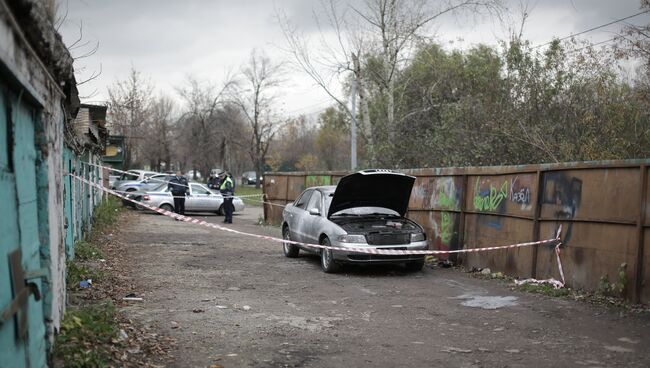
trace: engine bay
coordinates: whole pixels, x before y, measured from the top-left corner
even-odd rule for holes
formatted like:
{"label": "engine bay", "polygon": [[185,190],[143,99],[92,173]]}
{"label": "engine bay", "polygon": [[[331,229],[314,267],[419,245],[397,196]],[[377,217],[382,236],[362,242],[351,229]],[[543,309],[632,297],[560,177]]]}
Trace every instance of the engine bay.
{"label": "engine bay", "polygon": [[358,233],[368,234],[374,232],[409,233],[423,231],[415,222],[405,218],[393,217],[392,216],[387,218],[375,216],[371,217],[339,218],[330,219],[342,228],[347,232],[351,234]]}

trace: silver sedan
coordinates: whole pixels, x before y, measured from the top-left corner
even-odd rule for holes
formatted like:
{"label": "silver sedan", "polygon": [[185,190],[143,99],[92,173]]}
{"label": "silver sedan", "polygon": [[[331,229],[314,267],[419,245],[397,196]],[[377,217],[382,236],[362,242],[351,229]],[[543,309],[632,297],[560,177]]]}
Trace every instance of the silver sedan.
{"label": "silver sedan", "polygon": [[335,247],[335,250],[294,245],[290,243],[284,243],[283,249],[286,257],[297,257],[300,250],[321,255],[321,268],[328,273],[336,272],[341,263],[404,263],[409,270],[420,270],[424,263],[424,255],[379,255],[347,251],[346,248],[364,247],[378,249],[407,250],[424,250],[428,248],[425,232],[422,227],[413,221],[404,217],[407,210],[410,194],[415,178],[410,176],[385,170],[365,170],[343,177],[337,186],[327,186],[307,188],[293,203],[286,206],[283,212],[282,234],[284,239],[310,244],[318,244]]}
{"label": "silver sedan", "polygon": [[[189,193],[186,197],[185,204],[185,212],[213,212],[223,216],[223,197],[220,193],[212,191],[202,184],[196,183],[190,183]],[[174,203],[172,194],[168,190],[166,183],[160,185],[151,191],[143,192],[135,192],[127,194],[129,197],[147,204],[170,211],[174,211]],[[233,201],[235,212],[242,211],[245,207],[241,198],[235,197]]]}

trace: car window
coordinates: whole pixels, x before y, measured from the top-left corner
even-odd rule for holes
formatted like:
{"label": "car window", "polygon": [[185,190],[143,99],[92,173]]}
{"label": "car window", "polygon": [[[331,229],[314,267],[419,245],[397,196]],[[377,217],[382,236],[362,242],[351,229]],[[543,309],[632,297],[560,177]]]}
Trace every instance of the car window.
{"label": "car window", "polygon": [[149,178],[145,178],[148,180],[151,179],[152,182],[161,183],[164,181],[168,181],[167,176],[166,174],[156,174],[158,175],[154,175]]}
{"label": "car window", "polygon": [[314,190],[314,191],[306,207],[307,210],[311,210],[312,208],[316,208],[320,213],[321,209],[321,201],[322,197],[321,193],[317,190]]}
{"label": "car window", "polygon": [[167,183],[161,183],[160,185],[152,189],[152,191],[167,191],[168,185]]}
{"label": "car window", "polygon": [[295,205],[295,207],[303,209],[305,209],[307,203],[313,191],[314,190],[307,190],[296,200]]}
{"label": "car window", "polygon": [[196,184],[191,184],[192,194],[209,194],[210,192],[201,186]]}
{"label": "car window", "polygon": [[132,172],[130,171],[125,173],[124,173],[120,176],[120,180],[137,180],[139,176],[140,175],[136,172]]}

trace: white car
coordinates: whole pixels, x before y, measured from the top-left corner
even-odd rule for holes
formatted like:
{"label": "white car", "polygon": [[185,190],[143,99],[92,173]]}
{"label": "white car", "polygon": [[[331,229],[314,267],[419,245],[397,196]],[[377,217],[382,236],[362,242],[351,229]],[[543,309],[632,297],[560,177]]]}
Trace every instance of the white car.
{"label": "white car", "polygon": [[[202,184],[196,183],[190,183],[189,193],[186,197],[185,204],[185,212],[212,212],[220,215],[224,215],[223,206],[224,199],[220,193],[212,191]],[[170,211],[174,211],[174,203],[172,194],[169,192],[167,184],[162,184],[151,191],[143,192],[132,192],[127,196],[133,199],[144,203]],[[245,206],[241,198],[236,197],[232,200],[236,212],[244,210]]]}
{"label": "white car", "polygon": [[407,210],[411,191],[415,178],[410,176],[385,170],[365,170],[341,178],[337,186],[308,187],[293,203],[286,206],[283,212],[282,234],[284,239],[310,244],[317,244],[334,247],[334,250],[295,245],[290,243],[283,243],[284,254],[288,257],[297,257],[300,250],[321,255],[321,266],[324,272],[331,273],[336,272],[340,263],[402,263],[411,271],[420,270],[424,264],[424,255],[389,255],[360,253],[346,250],[346,247],[391,250],[428,250],[425,232],[422,227],[413,221],[404,217]]}
{"label": "white car", "polygon": [[115,179],[112,185],[111,184],[111,189],[115,189],[122,184],[127,181],[133,181],[138,182],[144,180],[149,177],[160,174],[156,172],[147,170],[129,170],[121,175],[116,181]]}

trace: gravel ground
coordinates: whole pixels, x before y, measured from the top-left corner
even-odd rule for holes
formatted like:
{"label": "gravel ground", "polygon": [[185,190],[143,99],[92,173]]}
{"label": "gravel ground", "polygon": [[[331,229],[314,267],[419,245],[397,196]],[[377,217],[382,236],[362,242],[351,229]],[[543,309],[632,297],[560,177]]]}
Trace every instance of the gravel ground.
{"label": "gravel ground", "polygon": [[[568,300],[512,291],[503,282],[473,278],[456,270],[426,267],[422,272],[408,273],[398,266],[345,267],[339,275],[320,272],[318,257],[310,256],[288,259],[283,256],[280,243],[245,237],[172,220],[163,216],[140,213],[122,231],[120,240],[126,244],[126,257],[132,264],[134,282],[144,300],[124,307],[130,318],[146,325],[157,326],[177,341],[173,360],[166,365],[176,367],[432,367],[650,367],[650,316]],[[279,237],[279,228],[257,226],[261,208],[250,207],[234,217],[233,229]],[[222,222],[222,217],[197,215],[207,222]]]}

